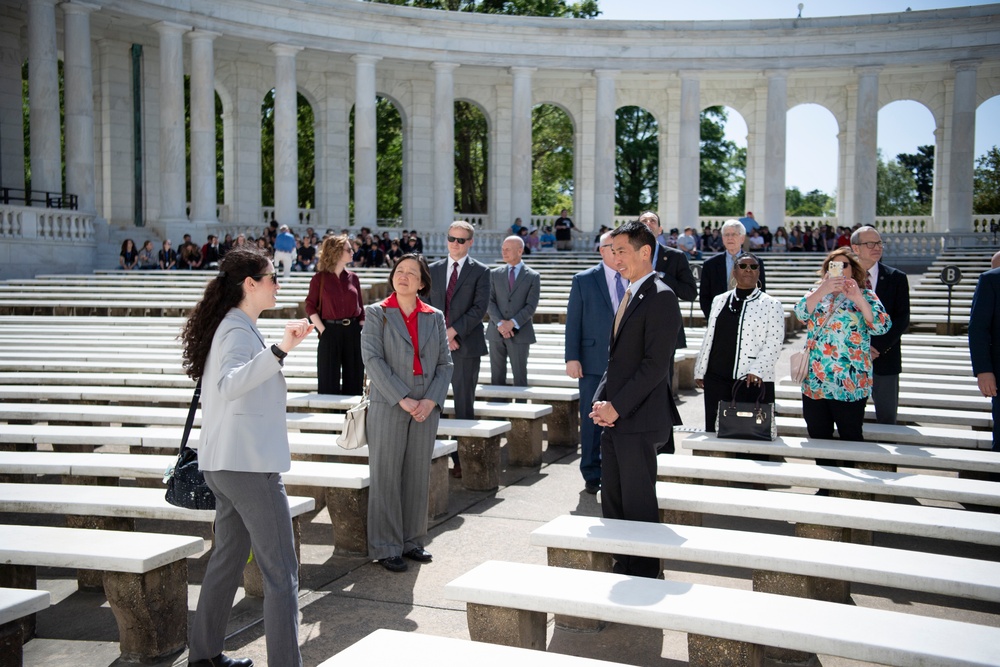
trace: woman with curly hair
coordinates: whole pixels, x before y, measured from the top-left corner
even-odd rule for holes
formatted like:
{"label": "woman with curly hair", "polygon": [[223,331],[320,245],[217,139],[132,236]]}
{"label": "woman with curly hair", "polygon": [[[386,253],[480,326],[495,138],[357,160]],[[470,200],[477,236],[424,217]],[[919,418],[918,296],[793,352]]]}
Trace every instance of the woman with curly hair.
{"label": "woman with curly hair", "polygon": [[286,422],[286,384],[281,371],[284,358],[313,330],[306,319],[287,322],[280,343],[268,346],[255,324],[261,312],[275,305],[278,286],[274,266],[264,252],[250,246],[236,246],[223,257],[218,275],[207,285],[202,299],[192,310],[181,333],[184,372],[203,385],[199,466],[216,497],[215,542],[203,583],[190,636],[189,666],[194,667],[252,667],[252,660],[230,658],[222,654],[228,617],[251,547],[264,579],[264,622],[269,665],[301,666],[298,638],[298,571],[290,512],[280,473],[291,468]]}

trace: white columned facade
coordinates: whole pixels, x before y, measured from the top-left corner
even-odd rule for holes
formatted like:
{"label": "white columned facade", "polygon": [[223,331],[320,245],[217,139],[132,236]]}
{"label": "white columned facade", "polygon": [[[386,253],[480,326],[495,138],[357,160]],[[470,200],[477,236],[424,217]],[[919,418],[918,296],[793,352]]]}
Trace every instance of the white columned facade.
{"label": "white columned facade", "polygon": [[274,190],[275,220],[280,224],[294,225],[298,223],[298,159],[296,55],[302,48],[280,44],[274,44],[269,48],[275,56],[274,150]]}
{"label": "white columned facade", "polygon": [[191,222],[201,224],[217,223],[215,92],[214,41],[220,33],[202,30],[194,30],[188,34],[191,41],[190,110],[191,160]]}
{"label": "white columned facade", "polygon": [[854,190],[854,217],[850,224],[872,225],[875,220],[877,196],[877,145],[878,123],[878,96],[879,74],[881,66],[858,68],[857,110],[855,134],[854,168],[853,172]]}
{"label": "white columned facade", "polygon": [[679,148],[678,201],[678,214],[677,227],[696,226],[699,215],[700,193],[700,80],[694,76],[681,74],[681,106]]}
{"label": "white columned facade", "polygon": [[511,217],[522,219],[524,225],[530,225],[532,210],[532,88],[531,77],[536,68],[522,67],[511,67],[510,71],[513,77],[511,119]]}
{"label": "white columned facade", "polygon": [[167,22],[159,22],[153,25],[159,36],[160,101],[159,106],[160,125],[159,170],[160,191],[159,220],[166,224],[175,224],[186,220],[186,172],[187,164],[185,138],[184,99],[183,36],[191,27]]}
{"label": "white columned facade", "polygon": [[356,227],[366,226],[374,228],[377,219],[377,135],[375,66],[381,57],[366,55],[356,55],[351,58],[355,65],[354,151],[354,222]]}
{"label": "white columned facade", "polygon": [[617,70],[594,70],[596,81],[594,171],[594,195],[593,230],[598,230],[601,225],[614,227],[615,197],[615,176],[616,112],[617,108],[616,85]]}
{"label": "white columned facade", "polygon": [[757,218],[760,224],[775,230],[784,224],[785,210],[786,142],[787,94],[787,75],[783,72],[767,72],[768,83],[765,140],[764,167],[764,211]]}
{"label": "white columned facade", "polygon": [[433,188],[431,229],[445,229],[455,217],[455,198],[454,95],[454,72],[458,65],[451,63],[433,63],[431,67],[435,73],[433,116]]}
{"label": "white columned facade", "polygon": [[22,79],[21,64],[24,59],[18,25],[11,23],[4,25],[0,21],[0,185],[19,190],[23,189],[25,173],[24,164]]}
{"label": "white columned facade", "polygon": [[66,176],[66,190],[78,196],[78,210],[90,214],[96,214],[94,123],[92,56],[89,13],[99,8],[95,5],[73,1],[60,4],[65,18],[64,39],[65,55],[64,59]]}
{"label": "white columned facade", "polygon": [[954,88],[951,109],[951,139],[948,145],[950,166],[947,184],[947,232],[972,232],[973,191],[977,77],[978,61],[957,61],[952,64],[955,70]]}
{"label": "white columned facade", "polygon": [[33,192],[62,192],[62,173],[60,139],[60,115],[58,73],[58,52],[56,43],[55,0],[31,0],[27,3],[28,15],[29,107],[30,113],[30,155]]}

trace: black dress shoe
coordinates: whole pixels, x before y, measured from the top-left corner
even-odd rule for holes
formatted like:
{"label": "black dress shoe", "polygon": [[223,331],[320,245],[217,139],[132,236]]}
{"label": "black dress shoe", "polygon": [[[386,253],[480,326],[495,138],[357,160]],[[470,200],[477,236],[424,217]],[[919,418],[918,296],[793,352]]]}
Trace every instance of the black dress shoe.
{"label": "black dress shoe", "polygon": [[403,554],[405,557],[420,563],[432,562],[432,554],[419,547],[415,548],[411,549]]}
{"label": "black dress shoe", "polygon": [[249,659],[233,659],[228,657],[223,654],[220,654],[214,658],[188,662],[189,667],[253,667],[253,660]]}
{"label": "black dress shoe", "polygon": [[392,572],[405,572],[408,568],[406,564],[400,556],[394,556],[392,557],[384,558],[377,561],[384,568]]}
{"label": "black dress shoe", "polygon": [[586,482],[585,489],[586,493],[593,495],[596,495],[600,488],[600,482]]}

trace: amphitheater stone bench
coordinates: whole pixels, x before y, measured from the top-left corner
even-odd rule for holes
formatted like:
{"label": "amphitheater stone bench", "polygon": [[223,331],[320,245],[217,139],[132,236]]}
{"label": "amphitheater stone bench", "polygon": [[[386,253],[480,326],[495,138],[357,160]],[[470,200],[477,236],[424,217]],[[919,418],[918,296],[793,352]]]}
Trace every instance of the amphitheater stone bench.
{"label": "amphitheater stone bench", "polygon": [[1000,505],[1000,484],[993,482],[936,475],[900,473],[821,465],[711,457],[697,457],[672,454],[661,454],[657,457],[658,477],[666,481],[705,480],[775,486],[826,489],[833,495],[842,494],[871,500],[877,495],[894,496],[996,507]]}
{"label": "amphitheater stone bench", "polygon": [[497,667],[511,665],[522,667],[626,667],[622,664],[573,656],[438,636],[380,628],[321,663],[318,667],[370,667],[374,665],[388,665],[398,663],[401,656],[409,656],[416,660],[420,657],[430,659],[436,667],[469,667],[475,665],[486,667]]}
{"label": "amphitheater stone bench", "polygon": [[656,482],[656,494],[662,523],[701,525],[701,514],[753,518],[795,523],[795,533],[802,537],[814,537],[835,541],[871,542],[871,532],[875,531],[913,536],[1000,546],[1000,515],[919,505],[906,505],[848,498],[818,496],[789,492],[755,490],[670,482]]}
{"label": "amphitheater stone bench", "polygon": [[549,387],[531,386],[525,387],[502,385],[493,385],[481,384],[476,387],[475,395],[479,398],[505,400],[516,400],[547,404],[552,407],[552,414],[546,422],[546,438],[548,446],[575,447],[579,444],[579,404],[580,396],[578,388]]}
{"label": "amphitheater stone bench", "polygon": [[487,561],[446,585],[445,597],[466,602],[469,631],[473,640],[544,650],[546,645],[546,614],[552,613],[688,633],[688,664],[697,667],[760,665],[764,647],[825,654],[888,665],[985,665],[1000,662],[1000,629],[966,623],[780,595],[558,567]]}
{"label": "amphitheater stone bench", "polygon": [[[967,426],[980,430],[992,429],[992,417],[990,412],[976,412],[960,409],[938,409],[930,407],[917,407],[900,405],[897,409],[897,420],[899,424],[945,424]],[[775,409],[779,414],[790,417],[802,417],[802,404],[800,399],[778,398],[776,393]],[[876,412],[873,404],[869,403],[865,408],[864,416],[866,424],[876,422]],[[930,398],[935,398],[928,394]]]}
{"label": "amphitheater stone bench", "polygon": [[23,621],[50,606],[50,592],[16,588],[0,588],[0,657],[0,663],[5,667],[20,667],[23,663],[23,644],[25,637]]}
{"label": "amphitheater stone bench", "polygon": [[994,602],[1000,601],[1000,563],[989,561],[849,543],[814,540],[791,536],[692,526],[626,521],[565,514],[534,530],[530,536],[530,544],[548,548],[548,565],[611,572],[611,554],[624,554],[693,563],[752,569],[752,590],[849,603],[851,582]]}
{"label": "amphitheater stone bench", "polygon": [[198,537],[146,533],[37,526],[1,525],[0,534],[0,576],[7,580],[14,579],[26,586],[36,587],[36,567],[76,568],[96,571],[102,578],[104,593],[118,623],[121,657],[124,662],[148,662],[176,653],[185,647],[187,640],[188,583],[186,558],[200,554],[204,549],[204,541]]}
{"label": "amphitheater stone bench", "polygon": [[[125,487],[41,484],[0,484],[0,512],[24,513],[65,514],[70,528],[96,528],[134,532],[134,520],[139,519],[194,521],[214,521],[215,510],[190,510],[176,507],[166,503],[163,489]],[[288,500],[295,534],[297,555],[300,531],[299,518],[314,509],[315,503],[312,498],[289,496]],[[244,572],[244,586],[248,595],[263,596],[263,582],[255,562],[251,561]]]}
{"label": "amphitheater stone bench", "polygon": [[[923,445],[930,442],[940,446],[988,450],[992,448],[992,432],[930,427],[881,424],[866,424],[864,428],[865,437],[873,441],[890,443]],[[805,420],[801,418],[776,416],[779,435],[786,436],[808,436]]]}

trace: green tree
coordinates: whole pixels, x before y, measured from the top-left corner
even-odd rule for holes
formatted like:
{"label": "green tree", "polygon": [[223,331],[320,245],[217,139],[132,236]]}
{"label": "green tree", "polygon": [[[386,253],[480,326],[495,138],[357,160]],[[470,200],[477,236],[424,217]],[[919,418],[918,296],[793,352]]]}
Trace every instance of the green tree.
{"label": "green tree", "polygon": [[[299,92],[297,98],[298,193],[297,204],[299,208],[315,208],[315,122],[313,110],[307,99]],[[274,206],[274,110],[275,90],[271,89],[265,96],[261,106],[261,158],[262,202],[263,206]]]}
{"label": "green tree", "polygon": [[637,215],[644,209],[656,209],[658,202],[658,167],[659,147],[658,126],[654,117],[648,111],[636,106],[626,106],[616,110],[616,211],[622,215]]}
{"label": "green tree", "polygon": [[924,215],[928,206],[922,205],[917,201],[917,184],[912,172],[895,160],[884,161],[879,150],[877,169],[877,189],[876,216]]}
{"label": "green tree", "polygon": [[700,117],[700,152],[699,185],[700,201],[699,210],[701,215],[716,216],[728,215],[739,216],[744,212],[745,193],[746,149],[739,147],[733,142],[724,139],[725,124],[728,118],[724,107],[714,106],[703,110]]}
{"label": "green tree", "polygon": [[804,194],[796,187],[786,188],[786,215],[808,217],[828,217],[833,215],[835,211],[835,198],[817,189]]}
{"label": "green tree", "polygon": [[973,212],[977,214],[1000,214],[1000,148],[995,146],[976,160],[976,168],[974,174],[974,185]]}
{"label": "green tree", "polygon": [[573,194],[574,130],[571,118],[562,108],[551,104],[541,104],[532,109],[532,161],[533,167],[532,190],[532,210],[537,213],[556,214],[563,208],[572,209]]}
{"label": "green tree", "polygon": [[455,156],[455,210],[464,213],[486,213],[488,209],[488,192],[489,130],[486,117],[478,107],[471,103],[463,101],[457,101],[454,106]]}
{"label": "green tree", "polygon": [[594,18],[600,14],[597,0],[583,0],[573,3],[562,0],[366,0],[386,4],[422,8],[490,14],[576,18]]}
{"label": "green tree", "polygon": [[917,153],[913,154],[901,153],[896,155],[896,160],[904,167],[911,171],[914,177],[916,185],[917,201],[921,204],[927,206],[929,211],[933,196],[934,164],[935,148],[932,144],[917,147]]}

